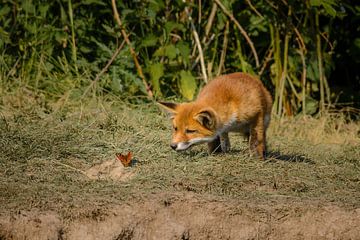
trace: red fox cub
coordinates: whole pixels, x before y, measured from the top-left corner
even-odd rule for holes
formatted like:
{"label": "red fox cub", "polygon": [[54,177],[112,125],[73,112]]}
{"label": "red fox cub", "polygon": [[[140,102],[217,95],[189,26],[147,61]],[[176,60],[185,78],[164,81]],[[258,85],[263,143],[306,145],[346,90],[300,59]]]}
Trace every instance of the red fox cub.
{"label": "red fox cub", "polygon": [[255,152],[261,159],[265,159],[266,139],[266,130],[270,121],[272,102],[271,96],[260,80],[246,73],[235,73],[217,77],[205,86],[200,92],[196,100],[188,103],[179,103],[159,102],[160,105],[170,112],[173,126],[173,132],[171,148],[177,151],[185,150],[194,145],[202,143],[208,143],[209,153],[221,151],[228,152],[230,148],[230,143],[228,135],[229,132],[239,132],[243,134],[248,138],[251,152]]}

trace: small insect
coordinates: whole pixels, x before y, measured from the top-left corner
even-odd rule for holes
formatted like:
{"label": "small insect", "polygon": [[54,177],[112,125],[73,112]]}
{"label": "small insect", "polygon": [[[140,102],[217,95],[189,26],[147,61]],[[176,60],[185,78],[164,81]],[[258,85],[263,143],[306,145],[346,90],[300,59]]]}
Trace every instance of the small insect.
{"label": "small insect", "polygon": [[132,157],[132,152],[129,151],[127,155],[124,155],[120,153],[116,153],[116,156],[118,160],[122,163],[124,167],[128,167],[133,165],[136,162],[132,161],[134,160]]}

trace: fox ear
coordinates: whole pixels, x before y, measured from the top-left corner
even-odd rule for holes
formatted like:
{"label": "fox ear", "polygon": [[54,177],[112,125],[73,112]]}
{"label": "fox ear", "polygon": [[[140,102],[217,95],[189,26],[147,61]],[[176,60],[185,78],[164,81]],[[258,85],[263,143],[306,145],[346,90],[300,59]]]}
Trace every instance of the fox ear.
{"label": "fox ear", "polygon": [[177,112],[176,109],[177,108],[179,104],[170,102],[165,102],[159,101],[158,103],[160,107],[161,107],[171,114],[173,115],[174,114]]}
{"label": "fox ear", "polygon": [[208,129],[214,129],[216,125],[216,122],[215,115],[214,111],[210,109],[205,109],[207,110],[203,110],[196,114],[194,118],[203,126]]}

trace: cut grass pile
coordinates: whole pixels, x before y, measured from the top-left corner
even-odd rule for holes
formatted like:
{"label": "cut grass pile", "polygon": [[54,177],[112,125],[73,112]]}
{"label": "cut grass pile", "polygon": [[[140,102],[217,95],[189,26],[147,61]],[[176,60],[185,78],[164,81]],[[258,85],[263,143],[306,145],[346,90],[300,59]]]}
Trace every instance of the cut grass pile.
{"label": "cut grass pile", "polygon": [[[360,124],[348,123],[340,117],[328,116],[317,119],[306,117],[273,121],[268,132],[268,147],[270,151],[268,160],[264,162],[249,157],[246,144],[240,136],[231,135],[232,149],[229,154],[208,155],[205,146],[198,146],[185,153],[178,153],[171,150],[169,146],[171,131],[169,122],[165,114],[161,113],[153,103],[130,107],[122,103],[88,102],[86,106],[82,105],[64,108],[48,114],[40,107],[30,107],[26,109],[2,107],[0,114],[0,203],[2,212],[33,209],[54,210],[66,217],[71,218],[83,214],[96,214],[93,209],[101,209],[113,204],[126,201],[140,201],[161,192],[192,192],[201,196],[220,199],[242,200],[261,203],[270,203],[274,201],[295,202],[312,202],[322,204],[332,203],[351,208],[360,206]],[[135,166],[126,170],[134,172],[134,177],[124,182],[109,180],[91,180],[82,172],[97,164],[115,158],[116,152],[126,153],[131,151],[138,162]]]}

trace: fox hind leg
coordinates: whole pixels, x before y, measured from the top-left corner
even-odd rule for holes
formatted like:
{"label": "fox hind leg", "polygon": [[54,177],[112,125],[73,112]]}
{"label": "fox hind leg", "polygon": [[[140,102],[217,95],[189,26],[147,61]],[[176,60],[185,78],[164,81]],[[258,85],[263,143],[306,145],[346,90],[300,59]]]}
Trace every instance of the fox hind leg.
{"label": "fox hind leg", "polygon": [[264,125],[264,119],[260,116],[256,119],[256,123],[252,126],[251,125],[250,133],[250,137],[249,141],[250,145],[250,150],[253,154],[254,151],[258,156],[259,157],[264,160],[265,158],[265,151],[266,139]]}

